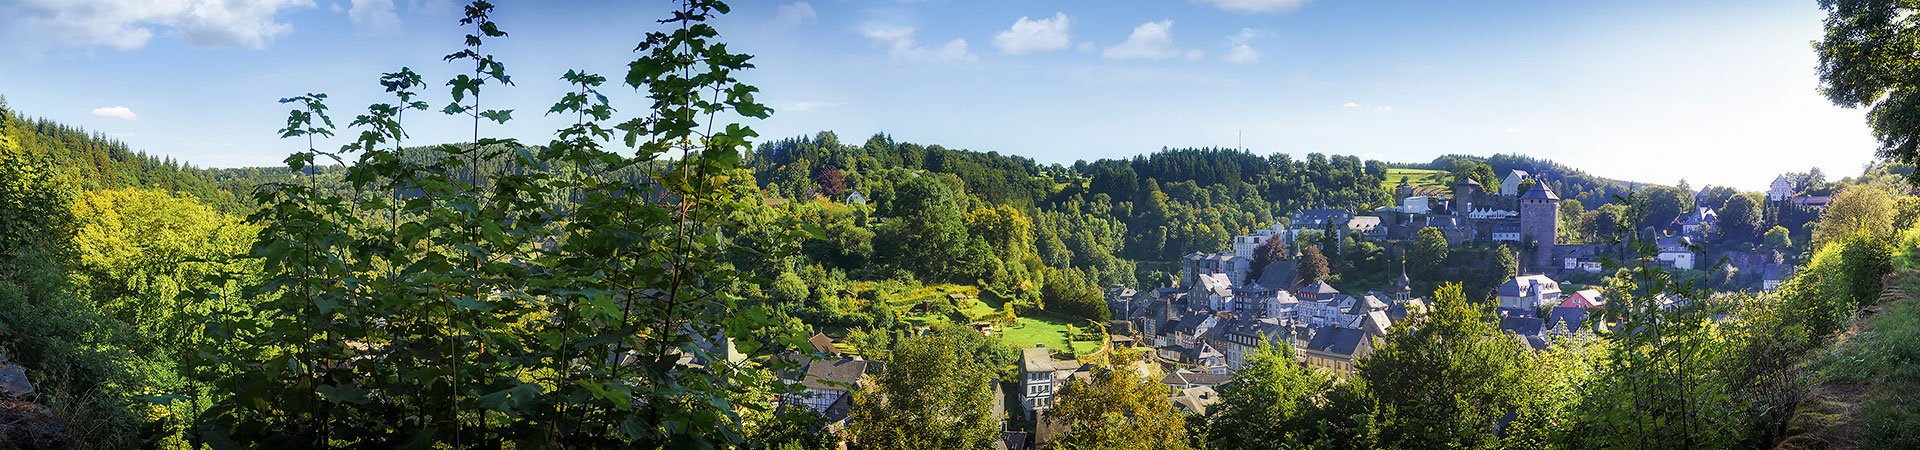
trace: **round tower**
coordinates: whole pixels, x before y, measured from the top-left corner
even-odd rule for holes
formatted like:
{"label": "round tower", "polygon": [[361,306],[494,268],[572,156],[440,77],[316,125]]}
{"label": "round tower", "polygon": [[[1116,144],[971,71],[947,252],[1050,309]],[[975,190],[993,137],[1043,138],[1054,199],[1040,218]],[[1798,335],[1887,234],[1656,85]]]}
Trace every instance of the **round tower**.
{"label": "round tower", "polygon": [[1520,196],[1519,216],[1523,238],[1530,238],[1536,243],[1531,260],[1532,266],[1535,270],[1543,270],[1553,266],[1552,259],[1557,241],[1557,229],[1559,222],[1559,206],[1560,200],[1544,182],[1536,182],[1532,189]]}

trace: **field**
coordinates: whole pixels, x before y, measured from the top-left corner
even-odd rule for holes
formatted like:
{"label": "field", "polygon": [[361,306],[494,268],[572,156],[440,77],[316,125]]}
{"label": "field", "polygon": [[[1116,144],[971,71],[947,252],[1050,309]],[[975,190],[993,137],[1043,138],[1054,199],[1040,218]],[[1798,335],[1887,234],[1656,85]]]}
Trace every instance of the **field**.
{"label": "field", "polygon": [[1446,189],[1449,172],[1442,170],[1389,168],[1386,178],[1382,182],[1382,186],[1390,192],[1397,187],[1404,176],[1417,191],[1424,187]]}
{"label": "field", "polygon": [[1032,317],[1019,317],[1013,326],[999,328],[997,334],[1005,341],[1015,346],[1024,348],[1042,345],[1058,349],[1069,349],[1077,355],[1084,355],[1097,351],[1101,343],[1097,340],[1070,340],[1070,329],[1084,333],[1097,333],[1097,330],[1090,331],[1082,329],[1084,324],[1078,325],[1067,319],[1043,314]]}

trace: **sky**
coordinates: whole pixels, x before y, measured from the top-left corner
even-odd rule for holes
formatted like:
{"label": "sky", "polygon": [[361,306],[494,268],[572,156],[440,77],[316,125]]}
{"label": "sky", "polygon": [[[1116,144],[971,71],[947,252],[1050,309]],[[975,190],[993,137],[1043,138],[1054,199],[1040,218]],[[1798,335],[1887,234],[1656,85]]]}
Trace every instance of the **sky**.
{"label": "sky", "polygon": [[[1044,163],[1128,157],[1170,147],[1239,147],[1258,154],[1347,154],[1393,162],[1427,162],[1440,155],[1513,153],[1551,159],[1612,179],[1763,190],[1778,173],[1818,167],[1834,177],[1856,174],[1873,159],[1875,145],[1861,111],[1834,107],[1819,94],[1812,42],[1820,37],[1823,14],[1814,0],[1625,0],[1600,2],[1257,0],[806,0],[733,1],[734,12],[715,23],[731,50],[755,55],[756,68],[743,76],[777,112],[751,125],[767,139],[834,131],[844,143],[887,132],[897,140],[1022,155]],[[0,93],[13,109],[106,133],[142,150],[208,167],[271,166],[306,144],[277,138],[288,108],[279,98],[325,92],[340,124],[383,97],[378,76],[408,66],[428,78],[435,111],[450,98],[441,82],[461,69],[439,58],[461,46],[460,3],[447,0],[0,0]],[[486,133],[543,143],[572,118],[541,116],[567,89],[559,75],[576,68],[621,79],[634,46],[667,10],[666,2],[501,1],[494,18],[511,36],[488,45],[514,78],[515,86],[487,90],[485,108],[514,108],[516,120]],[[470,139],[470,121],[435,113],[408,116],[411,142],[429,144]],[[645,99],[627,87],[609,85],[614,108],[640,114]]]}

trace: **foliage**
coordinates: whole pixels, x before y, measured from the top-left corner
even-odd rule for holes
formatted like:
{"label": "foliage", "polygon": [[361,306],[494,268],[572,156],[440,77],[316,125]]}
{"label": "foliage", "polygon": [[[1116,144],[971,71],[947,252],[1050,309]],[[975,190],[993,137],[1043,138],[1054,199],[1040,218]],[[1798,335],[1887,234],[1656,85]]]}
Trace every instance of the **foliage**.
{"label": "foliage", "polygon": [[1893,235],[1894,212],[1892,196],[1887,192],[1871,186],[1853,186],[1840,191],[1815,226],[1811,243],[1813,248],[1820,248],[1827,244],[1858,233],[1865,233],[1876,238],[1885,239]]}
{"label": "foliage", "polygon": [[[287,157],[289,171],[306,174],[304,183],[266,183],[256,197],[266,207],[251,218],[266,225],[252,251],[264,263],[265,281],[246,290],[262,307],[222,310],[208,330],[218,338],[250,344],[217,355],[205,370],[226,394],[203,416],[195,440],[215,447],[444,446],[684,447],[739,443],[745,426],[741,412],[764,411],[766,394],[786,388],[756,365],[729,358],[730,343],[749,356],[777,349],[744,337],[753,329],[776,324],[763,309],[736,304],[740,275],[725,264],[738,251],[779,256],[786,248],[743,248],[735,239],[742,227],[727,212],[761,201],[734,166],[753,131],[737,124],[714,130],[704,118],[725,114],[764,119],[768,112],[734,76],[752,65],[714,42],[719,33],[706,22],[729,9],[718,1],[689,0],[679,3],[663,30],[647,32],[624,81],[651,100],[645,114],[608,127],[614,110],[596,89],[606,78],[571,70],[563,78],[575,87],[549,111],[577,118],[542,148],[481,135],[482,124],[512,121],[512,110],[485,109],[482,94],[512,83],[504,64],[484,52],[484,43],[505,37],[485,0],[470,3],[460,24],[472,27],[463,49],[445,58],[473,68],[449,81],[450,100],[441,112],[473,121],[472,142],[434,147],[424,161],[400,156],[404,112],[428,107],[416,90],[425,84],[408,68],[380,79],[399,105],[374,104],[350,123],[361,133],[338,152],[322,152],[316,144],[335,133],[323,93],[295,97],[283,137],[306,139],[310,151]],[[359,156],[343,177],[352,190],[321,190],[309,168],[321,157],[341,163],[352,153]],[[616,138],[637,153],[602,147]],[[802,337],[789,336],[776,344],[791,345]]]}
{"label": "foliage", "polygon": [[1042,419],[1059,424],[1066,430],[1059,439],[1050,444],[1050,448],[1073,449],[1189,449],[1185,420],[1173,407],[1166,394],[1166,388],[1156,380],[1146,380],[1132,367],[1119,366],[1096,371],[1090,382],[1068,381],[1059,393],[1057,403]]}
{"label": "foliage", "polygon": [[1770,248],[1781,251],[1785,251],[1789,250],[1794,246],[1788,230],[1784,227],[1776,225],[1766,231],[1763,237],[1764,244]]}
{"label": "foliage", "polygon": [[[1820,5],[1828,14],[1824,22],[1825,37],[1814,44],[1820,60],[1817,71],[1822,83],[1822,93],[1835,105],[1852,108],[1868,108],[1867,121],[1880,145],[1877,153],[1883,158],[1906,163],[1920,162],[1920,137],[1914,134],[1920,125],[1920,88],[1916,50],[1920,45],[1912,37],[1917,27],[1908,17],[1918,9],[1912,2],[1896,0],[1821,0]],[[1909,180],[1920,181],[1920,174],[1909,174]]]}
{"label": "foliage", "polygon": [[73,260],[70,210],[66,207],[71,192],[62,188],[45,152],[37,150],[11,112],[0,107],[0,338],[0,352],[10,361],[29,369],[40,401],[71,426],[66,436],[90,448],[136,447],[142,419],[136,412],[133,386],[142,386],[133,370],[126,336],[70,285],[64,270]]}
{"label": "foliage", "polygon": [[1296,285],[1303,285],[1309,284],[1315,281],[1323,281],[1328,279],[1330,272],[1328,261],[1317,246],[1303,246],[1296,262]]}
{"label": "foliage", "polygon": [[1758,193],[1739,193],[1728,198],[1716,211],[1721,234],[1727,239],[1737,242],[1757,242],[1764,238],[1764,233],[1768,231],[1762,212],[1764,200]]}
{"label": "foliage", "polygon": [[1248,282],[1258,281],[1259,277],[1264,273],[1268,265],[1276,261],[1287,260],[1289,256],[1285,247],[1284,240],[1276,237],[1267,240],[1255,248],[1252,260],[1249,266]]}
{"label": "foliage", "polygon": [[1205,427],[1208,448],[1259,449],[1304,448],[1313,443],[1320,420],[1316,411],[1335,383],[1332,377],[1305,367],[1296,361],[1290,343],[1275,347],[1263,340],[1260,345],[1234,377],[1234,381],[1220,388],[1220,403],[1209,409]]}
{"label": "foliage", "polygon": [[1373,445],[1388,448],[1499,448],[1502,439],[1496,433],[1507,421],[1501,417],[1513,412],[1530,418],[1525,409],[1544,393],[1532,372],[1535,358],[1518,340],[1503,334],[1483,318],[1483,311],[1469,304],[1459,284],[1448,284],[1435,291],[1431,312],[1396,326],[1374,352],[1357,364],[1355,375],[1363,380],[1374,398],[1370,439]]}
{"label": "foliage", "polygon": [[[1444,279],[1443,269],[1445,268],[1450,252],[1448,240],[1440,229],[1432,227],[1420,229],[1408,252],[1407,263],[1413,279],[1424,286],[1434,286],[1438,284],[1434,281]],[[1430,289],[1416,288],[1415,292],[1426,292]]]}
{"label": "foliage", "polygon": [[980,351],[982,337],[964,327],[937,327],[926,335],[909,338],[894,345],[887,369],[875,378],[868,389],[856,393],[849,427],[851,447],[859,449],[915,449],[984,448],[998,438],[998,425],[991,420],[992,390],[995,369],[988,361],[997,361],[999,357]]}

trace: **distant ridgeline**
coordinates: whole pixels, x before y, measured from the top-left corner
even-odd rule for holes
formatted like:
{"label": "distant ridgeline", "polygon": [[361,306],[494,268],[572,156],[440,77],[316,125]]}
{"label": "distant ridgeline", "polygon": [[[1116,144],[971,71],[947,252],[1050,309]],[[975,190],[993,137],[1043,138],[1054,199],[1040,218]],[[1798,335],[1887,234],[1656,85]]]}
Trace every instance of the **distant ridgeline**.
{"label": "distant ridgeline", "polygon": [[223,170],[200,169],[169,157],[160,157],[130,150],[125,143],[102,134],[41,118],[28,118],[9,108],[0,100],[0,132],[9,136],[34,158],[44,158],[44,166],[52,169],[61,186],[81,190],[92,190],[137,187],[173,191],[196,197],[206,204],[224,212],[241,212],[250,204],[244,191],[231,188],[220,180],[233,177],[222,175]]}
{"label": "distant ridgeline", "polygon": [[[1447,155],[1438,157],[1427,165],[1414,164],[1405,167],[1444,170],[1452,170],[1459,161],[1469,161],[1484,164],[1491,169],[1490,174],[1501,177],[1515,170],[1527,172],[1539,179],[1544,179],[1551,189],[1562,198],[1577,200],[1588,208],[1596,208],[1602,205],[1613,203],[1615,197],[1623,197],[1646,184],[1602,178],[1556,162],[1522,155],[1499,154],[1489,157],[1482,157],[1466,155]],[[1484,179],[1479,181],[1488,186],[1498,185],[1499,179]]]}

